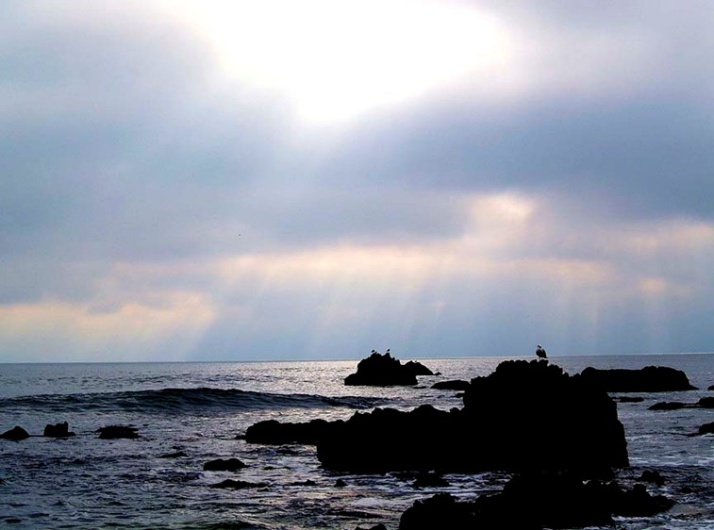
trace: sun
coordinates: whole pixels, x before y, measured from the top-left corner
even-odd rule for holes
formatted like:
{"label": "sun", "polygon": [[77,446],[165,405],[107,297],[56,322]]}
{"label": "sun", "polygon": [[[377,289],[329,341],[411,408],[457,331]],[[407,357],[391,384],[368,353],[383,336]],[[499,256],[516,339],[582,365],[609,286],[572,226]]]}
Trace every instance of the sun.
{"label": "sun", "polygon": [[210,40],[225,75],[246,86],[275,93],[287,99],[301,119],[314,123],[338,122],[356,118],[377,109],[408,103],[437,90],[445,90],[452,84],[474,75],[488,76],[489,71],[500,68],[508,59],[510,45],[507,32],[495,17],[455,2],[419,0],[284,0],[216,1],[205,0],[181,4],[192,27]]}

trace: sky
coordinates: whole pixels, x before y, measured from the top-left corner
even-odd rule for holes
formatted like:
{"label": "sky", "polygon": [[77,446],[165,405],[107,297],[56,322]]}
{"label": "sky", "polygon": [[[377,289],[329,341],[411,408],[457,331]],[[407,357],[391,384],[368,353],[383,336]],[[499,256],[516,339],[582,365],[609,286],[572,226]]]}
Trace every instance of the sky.
{"label": "sky", "polygon": [[0,19],[0,362],[358,359],[388,348],[401,359],[497,355],[531,355],[541,343],[551,356],[714,351],[714,19],[714,4],[706,0],[540,0],[368,0],[154,1],[3,0]]}

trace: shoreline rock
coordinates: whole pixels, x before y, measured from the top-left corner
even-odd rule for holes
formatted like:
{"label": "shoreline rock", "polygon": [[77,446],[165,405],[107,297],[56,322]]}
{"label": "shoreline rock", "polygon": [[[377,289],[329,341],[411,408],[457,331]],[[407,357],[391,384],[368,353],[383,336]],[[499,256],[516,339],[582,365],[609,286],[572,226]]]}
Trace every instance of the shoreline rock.
{"label": "shoreline rock", "polygon": [[603,482],[596,480],[585,482],[575,475],[558,473],[516,475],[512,478],[500,493],[483,495],[472,501],[459,501],[447,493],[438,494],[430,498],[417,501],[401,515],[399,530],[426,530],[436,528],[448,528],[452,530],[488,530],[506,528],[537,530],[545,528],[580,528],[590,526],[603,526],[613,524],[612,515],[629,516],[650,516],[670,509],[675,502],[661,495],[651,496],[642,484],[637,484],[630,490],[625,490],[616,482]]}

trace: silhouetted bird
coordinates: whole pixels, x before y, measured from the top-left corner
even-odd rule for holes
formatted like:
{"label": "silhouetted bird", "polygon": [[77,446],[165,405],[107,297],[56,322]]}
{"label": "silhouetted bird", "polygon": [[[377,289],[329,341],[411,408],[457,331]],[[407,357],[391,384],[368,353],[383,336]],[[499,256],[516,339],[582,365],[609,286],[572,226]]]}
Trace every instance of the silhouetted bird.
{"label": "silhouetted bird", "polygon": [[545,350],[541,345],[537,345],[536,354],[538,358],[543,359],[547,359],[547,355]]}

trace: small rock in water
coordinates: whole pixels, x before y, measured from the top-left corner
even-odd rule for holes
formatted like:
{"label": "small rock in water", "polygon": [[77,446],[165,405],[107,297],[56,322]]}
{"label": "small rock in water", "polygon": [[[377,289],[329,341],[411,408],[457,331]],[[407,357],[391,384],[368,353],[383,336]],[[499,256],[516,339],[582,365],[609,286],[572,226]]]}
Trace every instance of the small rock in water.
{"label": "small rock in water", "polygon": [[15,426],[14,428],[7,431],[1,434],[0,433],[0,438],[9,440],[14,441],[18,441],[26,439],[30,436],[26,430],[19,426]]}
{"label": "small rock in water", "polygon": [[227,489],[240,489],[253,488],[264,487],[267,485],[264,483],[254,483],[243,481],[238,481],[230,479],[227,479],[219,483],[211,485],[212,488]]}
{"label": "small rock in water", "polygon": [[75,432],[70,432],[68,422],[53,424],[47,424],[44,429],[43,436],[48,437],[52,437],[59,438],[66,437],[75,436]]}
{"label": "small rock in water", "polygon": [[666,481],[658,471],[646,470],[645,469],[639,479],[638,477],[638,482],[644,482],[653,483],[659,486],[663,485]]}
{"label": "small rock in water", "polygon": [[130,439],[135,439],[139,437],[138,428],[130,426],[114,425],[99,428],[96,432],[100,433],[99,439],[119,439],[123,438]]}
{"label": "small rock in water", "polygon": [[703,425],[699,427],[698,433],[701,435],[708,434],[714,434],[714,422],[710,423],[708,423]]}
{"label": "small rock in water", "polygon": [[245,467],[246,467],[245,463],[236,458],[231,458],[229,459],[218,459],[209,461],[204,464],[203,469],[206,471],[236,471]]}

